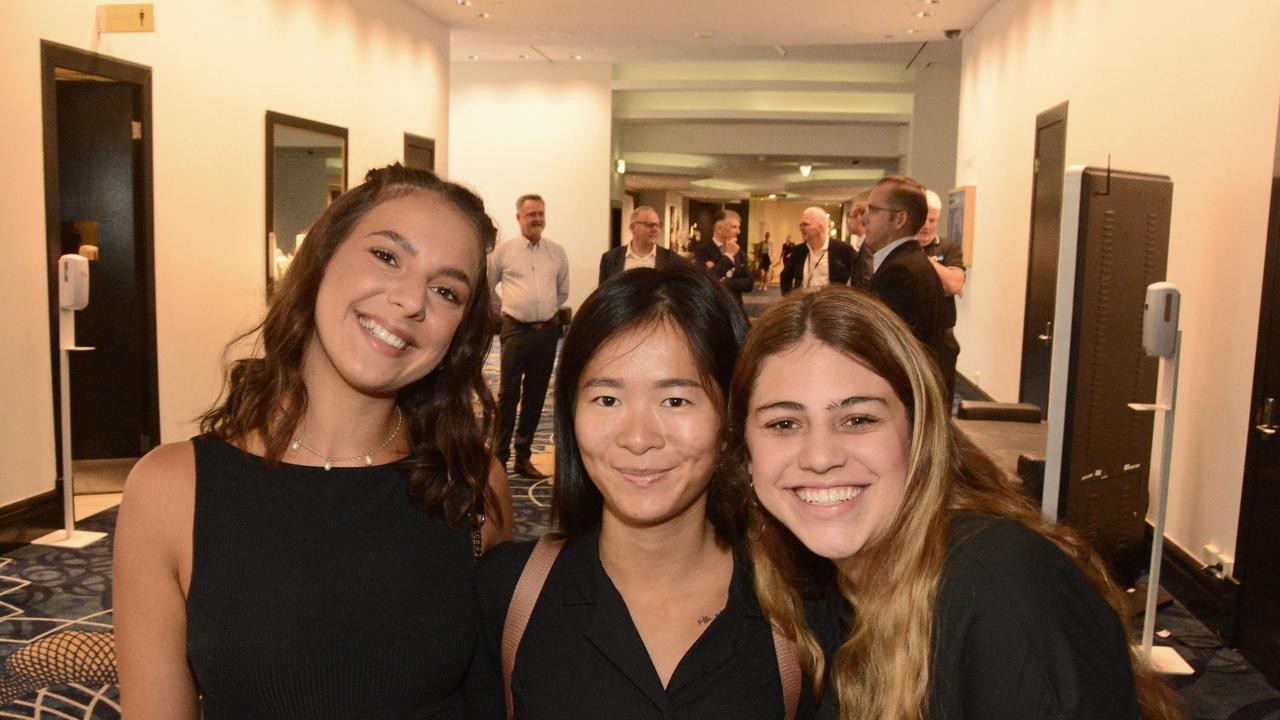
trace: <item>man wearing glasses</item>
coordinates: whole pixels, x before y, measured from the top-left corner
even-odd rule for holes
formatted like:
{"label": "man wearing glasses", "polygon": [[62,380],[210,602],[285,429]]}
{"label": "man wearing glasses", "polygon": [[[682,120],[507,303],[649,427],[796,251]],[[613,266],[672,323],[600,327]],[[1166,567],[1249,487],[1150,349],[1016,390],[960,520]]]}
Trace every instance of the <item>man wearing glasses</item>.
{"label": "man wearing glasses", "polygon": [[928,211],[924,188],[910,178],[892,175],[881,180],[872,190],[864,218],[866,229],[864,247],[872,252],[872,273],[868,289],[897,313],[908,325],[919,340],[933,352],[937,361],[944,356],[942,311],[943,291],[938,275],[915,237],[925,223]]}
{"label": "man wearing glasses", "polygon": [[784,295],[795,289],[817,290],[829,284],[851,284],[856,254],[852,246],[838,240],[831,240],[828,233],[829,221],[828,213],[820,207],[810,207],[803,212],[799,226],[803,242],[795,248],[785,263],[780,279],[781,290]]}
{"label": "man wearing glasses", "polygon": [[639,267],[655,268],[661,270],[679,262],[683,262],[679,255],[666,248],[656,245],[662,230],[662,224],[656,212],[652,207],[640,206],[633,211],[630,218],[629,228],[632,237],[629,243],[612,249],[601,255],[598,284],[602,284],[611,277],[627,270]]}

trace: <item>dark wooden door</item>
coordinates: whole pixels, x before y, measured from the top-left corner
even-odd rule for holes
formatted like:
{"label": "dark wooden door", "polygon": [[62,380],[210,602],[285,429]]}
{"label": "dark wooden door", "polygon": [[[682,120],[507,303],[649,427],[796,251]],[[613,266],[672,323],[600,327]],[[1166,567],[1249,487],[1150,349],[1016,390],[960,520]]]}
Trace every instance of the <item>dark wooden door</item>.
{"label": "dark wooden door", "polygon": [[1067,105],[1063,103],[1037,116],[1032,188],[1033,198],[1021,362],[1019,400],[1040,406],[1043,419],[1047,412],[1058,265],[1060,228],[1065,156]]}
{"label": "dark wooden door", "polygon": [[[93,221],[98,227],[99,258],[90,263],[90,304],[76,314],[77,344],[95,347],[94,352],[71,354],[72,457],[76,459],[124,458],[137,457],[151,447],[146,404],[143,307],[139,270],[136,216],[134,150],[134,85],[121,82],[85,81],[61,81],[57,82],[60,210],[63,227],[74,221]],[[77,252],[69,232],[64,232],[64,253]]]}
{"label": "dark wooden door", "polygon": [[1234,637],[1241,652],[1274,683],[1280,687],[1280,524],[1274,521],[1280,514],[1280,178],[1274,178],[1272,188],[1257,356],[1255,366],[1253,406],[1249,422],[1235,574],[1241,585]]}

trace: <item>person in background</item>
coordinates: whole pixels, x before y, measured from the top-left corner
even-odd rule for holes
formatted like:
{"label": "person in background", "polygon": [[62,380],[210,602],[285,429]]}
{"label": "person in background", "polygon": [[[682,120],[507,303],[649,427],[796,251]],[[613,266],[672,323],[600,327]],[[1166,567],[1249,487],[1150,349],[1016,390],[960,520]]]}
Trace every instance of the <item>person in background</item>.
{"label": "person in background", "polygon": [[539,195],[521,195],[516,204],[520,234],[499,244],[490,255],[488,262],[489,283],[492,289],[501,288],[501,303],[499,413],[499,439],[495,457],[505,466],[514,443],[515,452],[514,473],[530,479],[542,479],[548,477],[532,463],[532,440],[540,418],[554,362],[560,331],[557,312],[569,297],[569,272],[567,255],[561,246],[542,236],[546,222],[545,203]]}
{"label": "person in background", "polygon": [[966,276],[962,248],[954,241],[938,237],[937,228],[941,207],[941,200],[938,194],[931,190],[925,190],[928,210],[925,222],[915,237],[938,275],[943,293],[941,322],[943,327],[942,352],[938,360],[948,398],[954,395],[957,359],[960,347],[954,333],[957,318],[955,297],[962,294]]}
{"label": "person in background", "polygon": [[662,224],[655,210],[647,206],[641,206],[634,209],[630,218],[629,229],[633,238],[626,244],[606,251],[601,257],[598,284],[602,284],[610,278],[625,271],[639,267],[665,269],[674,263],[683,261],[678,254],[658,245],[657,241],[661,234]]}
{"label": "person in background", "polygon": [[861,248],[863,237],[866,231],[864,220],[868,205],[865,200],[850,201],[850,208],[846,220],[846,224],[849,235],[848,240],[849,244],[857,250]]}
{"label": "person in background", "polygon": [[896,312],[940,362],[943,355],[942,290],[937,274],[921,251],[915,237],[925,222],[927,206],[923,187],[909,178],[890,175],[875,185],[868,199],[864,247],[872,253],[873,272],[867,289]]}
{"label": "person in background", "polygon": [[722,209],[714,217],[712,238],[698,244],[694,250],[695,262],[730,291],[737,301],[739,308],[743,308],[742,293],[753,290],[753,283],[745,251],[738,242],[741,229],[741,220],[739,214],[732,210]]}
{"label": "person in background", "polygon": [[800,227],[803,242],[796,247],[785,264],[780,277],[781,290],[784,295],[795,289],[815,290],[830,284],[850,285],[854,268],[854,249],[849,245],[839,241],[831,241],[828,234],[829,214],[820,207],[809,207],[802,213]]}
{"label": "person in background", "polygon": [[[752,522],[757,590],[767,614],[798,646],[803,663],[815,677],[826,671],[841,717],[886,720],[1021,720],[1032,718],[1122,720],[1183,718],[1171,692],[1128,641],[1126,601],[1087,542],[1067,525],[1047,520],[991,460],[954,428],[933,360],[895,312],[862,292],[833,286],[817,293],[790,295],[759,318],[744,345],[732,382],[726,467],[735,469],[739,488],[753,488],[759,502]],[[800,593],[809,553],[828,559],[855,614],[844,641],[833,653],[807,630]]]}
{"label": "person in background", "polygon": [[230,364],[223,398],[201,418],[201,436],[156,447],[136,464],[127,481],[114,547],[115,629],[123,715],[131,720],[221,720],[250,717],[367,718],[464,717],[464,686],[477,638],[473,555],[509,534],[510,513],[500,511],[503,474],[490,475],[494,403],[481,373],[490,340],[484,254],[496,231],[479,198],[461,186],[398,164],[370,171],[364,183],[337,198],[314,223],[305,243],[270,297],[263,323],[227,346],[257,336],[257,351]]}

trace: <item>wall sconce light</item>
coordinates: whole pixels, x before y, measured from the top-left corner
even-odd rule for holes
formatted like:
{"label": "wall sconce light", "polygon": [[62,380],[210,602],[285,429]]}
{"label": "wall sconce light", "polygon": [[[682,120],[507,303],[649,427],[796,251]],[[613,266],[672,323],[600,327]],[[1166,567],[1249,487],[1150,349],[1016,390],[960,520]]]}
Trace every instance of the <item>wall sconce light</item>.
{"label": "wall sconce light", "polygon": [[619,174],[625,174],[626,170],[626,163],[625,159],[619,158],[616,162],[616,172]]}
{"label": "wall sconce light", "polygon": [[803,177],[809,177],[812,170],[812,165],[808,164],[802,164],[798,166],[800,172]]}

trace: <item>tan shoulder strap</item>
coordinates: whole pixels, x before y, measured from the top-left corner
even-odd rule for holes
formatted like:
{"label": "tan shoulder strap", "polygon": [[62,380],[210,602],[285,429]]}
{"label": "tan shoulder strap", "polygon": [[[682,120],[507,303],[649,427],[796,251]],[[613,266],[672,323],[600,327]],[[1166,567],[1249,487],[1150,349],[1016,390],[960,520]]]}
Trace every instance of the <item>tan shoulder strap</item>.
{"label": "tan shoulder strap", "polygon": [[782,684],[786,720],[792,720],[796,717],[799,699],[802,688],[802,676],[795,644],[781,633],[775,624],[773,628],[773,637],[779,673]]}
{"label": "tan shoulder strap", "polygon": [[512,689],[512,679],[517,650],[529,621],[531,614],[544,585],[549,572],[565,542],[563,537],[553,534],[546,534],[539,539],[523,569],[513,592],[504,624],[501,648],[501,662],[505,695],[506,717],[511,720],[514,712]]}

